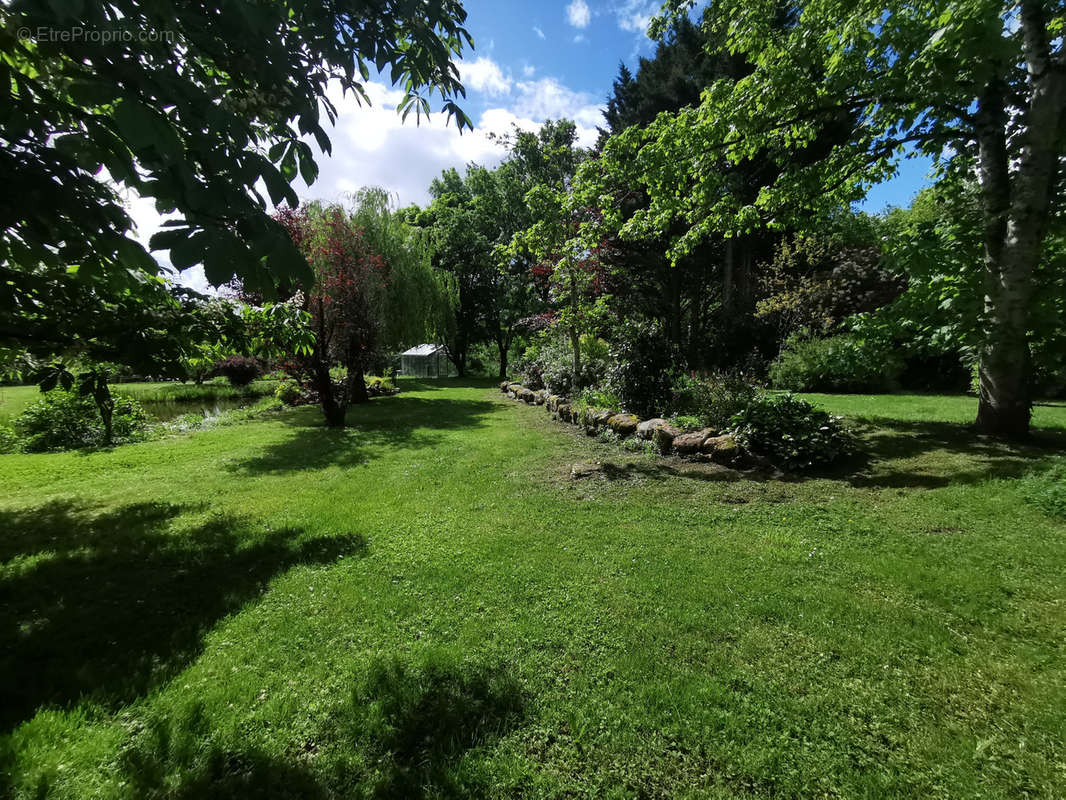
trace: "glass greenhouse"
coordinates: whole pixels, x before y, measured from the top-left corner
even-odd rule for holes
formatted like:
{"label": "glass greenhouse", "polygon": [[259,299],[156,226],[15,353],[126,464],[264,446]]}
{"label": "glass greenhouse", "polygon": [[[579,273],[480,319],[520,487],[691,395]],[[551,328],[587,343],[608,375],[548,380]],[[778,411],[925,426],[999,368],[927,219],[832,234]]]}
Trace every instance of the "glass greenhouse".
{"label": "glass greenhouse", "polygon": [[422,344],[401,353],[401,374],[409,376],[430,378],[451,377],[457,374],[444,346],[436,344]]}

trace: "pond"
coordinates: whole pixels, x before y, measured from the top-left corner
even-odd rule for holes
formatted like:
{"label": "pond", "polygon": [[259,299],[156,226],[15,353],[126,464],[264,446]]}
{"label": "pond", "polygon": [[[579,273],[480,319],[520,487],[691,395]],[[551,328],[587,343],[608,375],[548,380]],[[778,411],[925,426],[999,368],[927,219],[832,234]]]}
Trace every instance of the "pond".
{"label": "pond", "polygon": [[246,396],[242,397],[226,397],[222,398],[208,397],[197,399],[144,399],[139,402],[154,420],[162,422],[169,421],[185,414],[197,414],[206,417],[216,416],[223,412],[245,407],[257,401],[257,397]]}

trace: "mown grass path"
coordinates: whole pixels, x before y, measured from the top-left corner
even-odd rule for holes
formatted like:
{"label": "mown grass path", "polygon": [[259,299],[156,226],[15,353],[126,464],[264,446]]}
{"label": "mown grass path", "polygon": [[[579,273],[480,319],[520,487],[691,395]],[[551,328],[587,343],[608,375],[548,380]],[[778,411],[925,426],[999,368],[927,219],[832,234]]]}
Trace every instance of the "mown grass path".
{"label": "mown grass path", "polygon": [[[1066,525],[1026,500],[1062,435],[1025,449],[973,440],[946,410],[937,419],[913,418],[902,399],[866,402],[867,436],[877,458],[859,474],[770,482],[623,452],[550,422],[543,409],[515,404],[485,385],[420,384],[352,411],[349,431],[326,431],[313,408],[107,452],[0,457],[0,765],[9,794],[28,797],[697,797],[1060,797],[1066,794]],[[603,478],[569,481],[569,464],[589,459],[609,462]],[[1066,409],[1041,409],[1038,424],[1066,428]]]}

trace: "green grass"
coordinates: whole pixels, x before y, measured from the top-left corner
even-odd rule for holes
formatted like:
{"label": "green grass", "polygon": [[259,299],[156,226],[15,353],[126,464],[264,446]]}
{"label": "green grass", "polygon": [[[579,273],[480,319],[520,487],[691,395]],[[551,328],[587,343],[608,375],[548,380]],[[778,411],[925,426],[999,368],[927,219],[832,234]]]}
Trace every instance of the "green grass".
{"label": "green grass", "polygon": [[[254,381],[248,388],[231,387],[220,378],[198,386],[190,383],[166,382],[131,383],[112,384],[113,393],[130,395],[152,410],[159,410],[174,406],[177,413],[202,403],[235,402],[248,397],[257,397],[273,392],[276,382],[265,380]],[[17,416],[40,397],[39,387],[32,385],[18,386],[0,386],[0,425],[10,425]]]}
{"label": "green grass", "polygon": [[[825,408],[833,413],[871,421],[889,421],[922,422],[931,421],[970,424],[977,417],[977,397],[961,395],[911,394],[865,395],[856,394],[836,395],[808,393],[799,395]],[[1033,408],[1032,424],[1037,428],[1066,429],[1066,401],[1038,401]]]}
{"label": "green grass", "polygon": [[[17,797],[930,797],[1061,797],[1066,795],[1066,570],[1066,523],[1027,498],[1061,470],[1062,433],[1041,431],[1051,445],[1007,446],[973,438],[961,424],[954,399],[823,397],[827,406],[881,420],[862,424],[874,458],[859,474],[755,481],[717,467],[628,453],[551,422],[543,409],[509,402],[487,385],[404,382],[406,391],[353,410],[350,431],[328,431],[313,407],[101,453],[0,456],[1,763],[8,793]],[[571,463],[602,461],[600,476],[572,482]],[[1066,409],[1045,409],[1048,428],[1066,428]]]}

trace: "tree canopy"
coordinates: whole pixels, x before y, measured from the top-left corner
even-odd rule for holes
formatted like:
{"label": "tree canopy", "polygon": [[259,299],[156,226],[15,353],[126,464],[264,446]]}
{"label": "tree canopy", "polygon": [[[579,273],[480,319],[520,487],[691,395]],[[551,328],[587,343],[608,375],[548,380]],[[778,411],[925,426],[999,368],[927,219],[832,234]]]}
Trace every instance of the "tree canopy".
{"label": "tree canopy", "polygon": [[[277,279],[311,277],[306,263],[268,213],[268,202],[298,204],[290,183],[299,174],[310,184],[318,174],[308,136],[327,154],[331,145],[321,115],[334,122],[337,111],[326,95],[330,83],[366,101],[363,84],[374,67],[405,88],[401,112],[430,113],[430,93],[438,93],[443,110],[462,128],[471,124],[455,101],[464,93],[454,61],[472,41],[463,24],[467,15],[458,0],[433,0],[415,5],[399,0],[328,3],[230,1],[210,7],[157,0],[110,0],[106,3],[16,2],[7,6],[0,32],[0,74],[7,94],[0,117],[0,182],[21,189],[0,201],[0,261],[6,269],[78,265],[82,275],[105,274],[119,280],[131,267],[155,274],[158,265],[132,236],[132,222],[120,199],[119,186],[155,200],[157,211],[180,216],[152,238],[152,249],[166,250],[179,270],[202,262],[209,282],[218,286],[237,276],[247,285],[268,292]],[[112,35],[59,36],[73,27]]]}

